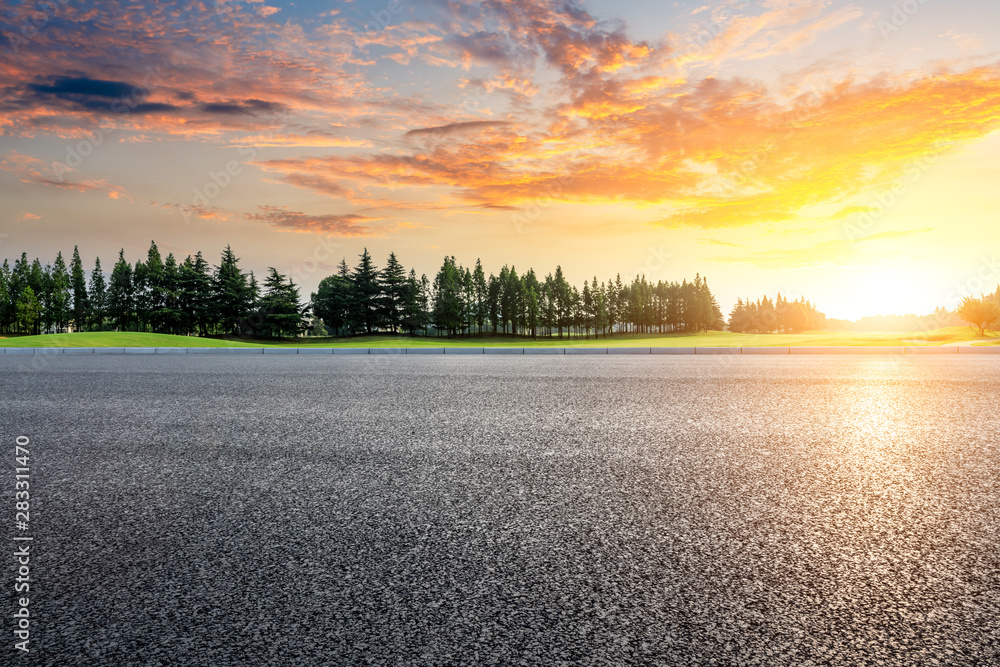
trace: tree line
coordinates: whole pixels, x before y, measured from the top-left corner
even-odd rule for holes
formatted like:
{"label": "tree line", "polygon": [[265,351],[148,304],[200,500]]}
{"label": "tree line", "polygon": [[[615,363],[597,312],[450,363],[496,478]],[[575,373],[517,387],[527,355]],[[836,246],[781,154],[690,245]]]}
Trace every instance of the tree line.
{"label": "tree line", "polygon": [[66,329],[71,323],[77,331],[117,330],[192,335],[231,335],[292,336],[303,330],[306,307],[300,303],[299,289],[293,282],[271,267],[261,286],[252,272],[244,272],[229,245],[221,254],[220,263],[212,268],[200,251],[178,263],[172,252],[164,259],[153,241],[145,261],[127,262],[121,250],[108,278],[104,273],[98,256],[88,278],[76,246],[68,267],[60,251],[52,264],[43,266],[37,257],[30,263],[25,252],[11,266],[6,258],[0,269],[0,331],[35,334],[51,329]]}
{"label": "tree line", "polygon": [[774,301],[765,296],[755,302],[739,298],[728,319],[728,327],[730,331],[744,333],[765,333],[782,332],[787,333],[821,329],[826,327],[827,319],[824,313],[820,312],[808,301],[802,298],[790,302],[779,293]]}
{"label": "tree line", "polygon": [[1000,326],[1000,284],[994,293],[976,298],[969,296],[964,297],[956,309],[956,314],[959,318],[978,329],[980,335],[984,335],[986,331]]}
{"label": "tree line", "polygon": [[324,278],[311,298],[312,309],[333,335],[385,332],[430,333],[431,326],[437,335],[493,335],[504,334],[530,336],[607,336],[619,332],[643,333],[692,332],[724,327],[724,318],[704,278],[697,274],[693,281],[654,283],[639,275],[626,284],[619,277],[599,283],[595,277],[578,288],[567,281],[560,266],[541,279],[532,268],[519,275],[515,267],[505,265],[497,275],[486,275],[479,259],[472,269],[458,264],[453,256],[445,258],[433,281],[411,269],[408,273],[391,252],[384,268],[378,269],[366,248],[353,268],[343,259],[334,275]]}

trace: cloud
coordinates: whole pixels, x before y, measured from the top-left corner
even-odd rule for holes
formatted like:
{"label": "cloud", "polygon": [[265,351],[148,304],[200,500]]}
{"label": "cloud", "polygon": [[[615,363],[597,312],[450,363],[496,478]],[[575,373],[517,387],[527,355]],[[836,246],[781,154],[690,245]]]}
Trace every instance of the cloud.
{"label": "cloud", "polygon": [[959,32],[953,28],[948,30],[939,37],[952,39],[959,48],[963,51],[974,51],[980,49],[983,44],[983,40],[975,36]]}
{"label": "cloud", "polygon": [[[454,197],[472,205],[500,208],[523,205],[536,200],[605,203],[629,202],[641,206],[657,206],[664,212],[654,224],[667,227],[726,228],[799,219],[805,208],[822,205],[839,207],[834,219],[857,210],[866,195],[906,177],[922,161],[1000,129],[1000,69],[994,66],[905,80],[882,77],[868,81],[841,81],[812,96],[789,103],[761,83],[713,78],[659,88],[628,77],[605,82],[605,94],[592,94],[571,105],[560,106],[544,128],[519,132],[513,125],[497,125],[494,132],[452,135],[453,142],[424,151],[398,151],[388,154],[288,158],[257,162],[261,167],[300,187],[329,192],[333,182],[338,193],[376,187],[422,189],[438,197]],[[426,129],[447,132],[465,122]]]}
{"label": "cloud", "polygon": [[268,206],[258,206],[259,212],[246,215],[248,220],[265,223],[278,230],[305,233],[317,233],[336,236],[361,237],[382,235],[380,231],[364,224],[380,220],[379,218],[356,214],[334,215],[309,215],[302,212],[290,210],[286,207]]}
{"label": "cloud", "polygon": [[43,104],[69,110],[78,109],[89,111],[120,114],[124,113],[141,114],[172,112],[179,110],[176,105],[164,102],[146,102],[149,92],[146,88],[121,81],[102,80],[82,77],[54,76],[50,78],[50,83],[46,84],[33,83],[26,86],[26,94],[19,99],[17,104],[21,106],[34,106]]}
{"label": "cloud", "polygon": [[505,127],[513,124],[507,121],[466,121],[464,122],[457,122],[441,126],[420,128],[407,131],[404,135],[408,137],[426,135],[441,136],[497,127]]}
{"label": "cloud", "polygon": [[109,198],[116,199],[123,198],[131,200],[121,187],[110,183],[103,179],[84,179],[78,180],[66,178],[65,174],[74,171],[60,164],[62,171],[56,172],[53,166],[40,159],[13,151],[9,151],[5,156],[0,157],[0,170],[14,173],[23,183],[43,186],[81,193],[91,191],[105,192]]}
{"label": "cloud", "polygon": [[[864,255],[872,254],[876,251],[866,246],[873,242],[896,240],[932,231],[929,227],[920,229],[893,231],[874,234],[854,240],[833,240],[819,243],[809,247],[788,249],[771,249],[739,255],[710,257],[706,259],[717,262],[750,264],[765,269],[776,269],[849,266],[856,265]],[[881,257],[903,253],[884,248],[877,253]]]}
{"label": "cloud", "polygon": [[230,219],[235,216],[230,212],[218,207],[204,204],[193,204],[187,205],[175,203],[160,203],[154,200],[148,203],[152,206],[157,206],[164,209],[178,211],[187,222],[192,218],[210,220],[225,221]]}
{"label": "cloud", "polygon": [[99,80],[82,77],[53,77],[51,84],[29,84],[28,88],[37,92],[62,96],[70,96],[75,95],[95,97],[122,98],[132,95],[134,90],[144,95],[144,91],[124,82]]}
{"label": "cloud", "polygon": [[[685,29],[655,42],[636,39],[621,21],[600,19],[575,2],[522,0],[432,4],[423,16],[415,8],[380,30],[361,31],[357,20],[334,13],[276,21],[263,3],[216,3],[212,12],[182,11],[167,2],[141,7],[120,0],[109,0],[100,10],[70,2],[60,10],[59,23],[37,33],[29,52],[0,67],[0,132],[5,137],[84,137],[110,114],[116,142],[195,141],[215,146],[262,149],[252,158],[265,180],[302,188],[359,208],[358,215],[375,210],[521,211],[535,201],[617,204],[653,209],[656,226],[722,229],[772,222],[826,225],[860,211],[872,193],[904,177],[917,159],[957,148],[1000,129],[1000,67],[936,62],[914,72],[891,70],[861,75],[843,51],[767,82],[720,72],[725,65],[792,53],[858,18],[860,8],[815,0],[770,0],[752,5],[730,2],[700,7]],[[99,178],[57,176],[36,163],[15,170],[25,182],[71,190],[121,192]],[[369,219],[300,215],[277,208],[254,214],[289,225],[328,224],[345,231],[369,226]],[[819,206],[835,213],[820,220],[803,212]],[[709,40],[691,40],[705,32],[694,21],[713,26]],[[386,57],[408,63],[405,68],[387,65]],[[768,70],[755,64],[743,72]]]}
{"label": "cloud", "polygon": [[200,107],[202,111],[211,114],[236,115],[252,115],[260,113],[278,113],[286,110],[287,108],[284,104],[254,99],[233,102],[204,104]]}

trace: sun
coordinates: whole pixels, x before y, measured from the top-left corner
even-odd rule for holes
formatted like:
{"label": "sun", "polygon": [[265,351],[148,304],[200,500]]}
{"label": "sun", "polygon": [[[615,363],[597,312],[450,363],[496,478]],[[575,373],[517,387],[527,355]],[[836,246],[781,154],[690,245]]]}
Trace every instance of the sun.
{"label": "sun", "polygon": [[934,311],[936,297],[939,287],[927,273],[916,268],[896,265],[860,267],[844,280],[843,307],[838,309],[849,319],[859,319],[866,316],[900,314],[926,314]]}

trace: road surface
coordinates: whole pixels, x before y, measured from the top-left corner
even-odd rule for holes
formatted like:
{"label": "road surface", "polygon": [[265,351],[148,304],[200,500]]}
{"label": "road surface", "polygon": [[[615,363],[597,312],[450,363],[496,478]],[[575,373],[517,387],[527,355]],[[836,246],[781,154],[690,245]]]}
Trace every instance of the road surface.
{"label": "road surface", "polygon": [[[5,498],[14,498],[14,437],[31,439],[31,654],[17,657],[11,637],[16,562],[5,559],[3,664],[266,664],[762,664],[997,664],[1000,658],[1000,577],[998,461],[1000,358],[956,357],[222,357],[9,357],[0,359]],[[16,533],[12,499],[8,504],[8,546]]]}

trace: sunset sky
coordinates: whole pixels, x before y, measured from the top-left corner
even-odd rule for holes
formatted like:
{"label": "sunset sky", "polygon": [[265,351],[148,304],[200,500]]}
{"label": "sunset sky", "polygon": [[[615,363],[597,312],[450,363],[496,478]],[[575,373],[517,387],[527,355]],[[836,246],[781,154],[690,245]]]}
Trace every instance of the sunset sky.
{"label": "sunset sky", "polygon": [[227,242],[258,276],[270,265],[297,277],[306,297],[345,255],[352,266],[366,245],[381,265],[391,249],[404,264],[432,277],[445,254],[497,273],[505,262],[546,274],[559,262],[572,282],[643,274],[655,281],[706,275],[726,314],[738,296],[806,296],[833,317],[930,311],[972,291],[993,291],[1000,278],[1000,4],[993,0],[678,2],[447,2],[443,1],[140,3],[53,0],[47,4],[5,2],[0,10],[0,249],[11,260],[23,250],[46,261],[78,244],[88,270],[97,254],[108,270],[122,247],[130,261],[143,257],[151,239],[180,258],[202,249],[213,263]]}

